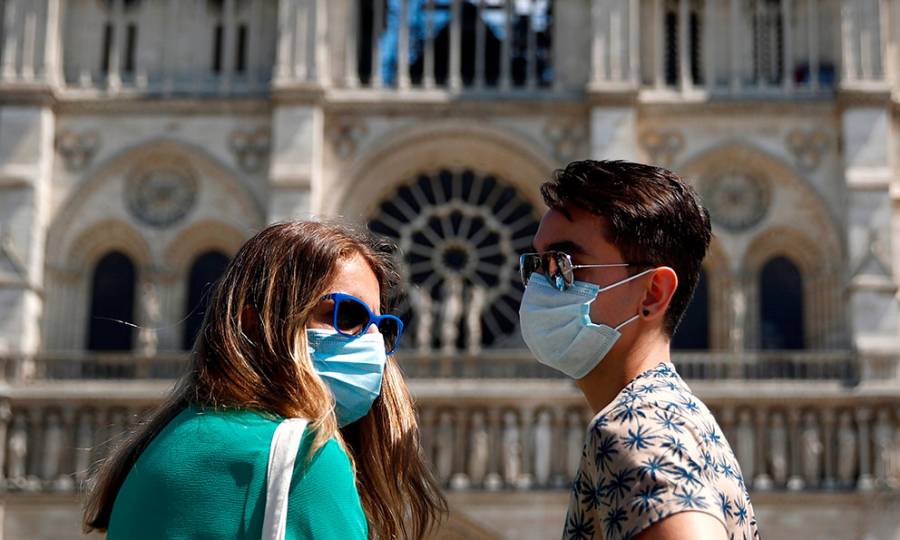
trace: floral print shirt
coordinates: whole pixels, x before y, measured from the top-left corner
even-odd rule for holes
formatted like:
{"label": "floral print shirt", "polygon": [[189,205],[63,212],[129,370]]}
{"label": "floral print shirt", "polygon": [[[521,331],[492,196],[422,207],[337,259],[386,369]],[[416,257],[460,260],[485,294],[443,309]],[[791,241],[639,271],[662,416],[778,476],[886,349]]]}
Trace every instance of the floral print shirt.
{"label": "floral print shirt", "polygon": [[670,363],[662,363],[636,376],[592,421],[589,427],[579,469],[574,482],[563,537],[567,540],[616,540],[633,538],[653,524],[671,515],[685,511],[704,512],[717,518],[724,526],[730,540],[751,540],[759,537],[756,520],[738,462],[711,412],[692,392]]}

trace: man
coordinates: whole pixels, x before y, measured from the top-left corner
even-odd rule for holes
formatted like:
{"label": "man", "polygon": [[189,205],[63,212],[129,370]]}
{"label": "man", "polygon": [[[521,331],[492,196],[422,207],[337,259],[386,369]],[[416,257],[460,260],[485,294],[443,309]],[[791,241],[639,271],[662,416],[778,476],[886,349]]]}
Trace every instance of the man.
{"label": "man", "polygon": [[737,460],[712,414],[680,378],[670,360],[670,341],[692,297],[711,238],[709,218],[694,190],[674,173],[660,168],[621,161],[578,161],[568,165],[540,188],[548,208],[533,242],[536,253],[522,255],[522,278],[527,283],[520,310],[523,339],[538,360],[574,378],[594,413],[570,501],[563,537],[569,539],[738,539],[758,537],[756,521]]}

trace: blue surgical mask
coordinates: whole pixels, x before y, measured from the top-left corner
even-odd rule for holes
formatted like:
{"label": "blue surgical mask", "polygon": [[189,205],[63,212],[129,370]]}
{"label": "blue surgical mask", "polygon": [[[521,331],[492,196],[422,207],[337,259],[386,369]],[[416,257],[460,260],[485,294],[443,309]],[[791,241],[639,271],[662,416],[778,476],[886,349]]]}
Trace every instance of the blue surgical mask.
{"label": "blue surgical mask", "polygon": [[519,310],[521,330],[524,341],[539,362],[560,371],[574,379],[581,379],[602,361],[621,336],[620,329],[638,318],[638,314],[615,327],[591,322],[590,307],[600,293],[635,279],[655,270],[651,269],[602,288],[594,283],[576,281],[566,291],[560,291],[550,284],[545,276],[535,273],[529,279]]}
{"label": "blue surgical mask", "polygon": [[307,329],[307,338],[314,369],[330,389],[335,399],[337,420],[341,428],[365,416],[380,393],[387,356],[383,336],[378,333],[369,333],[356,337],[346,336],[327,330]]}

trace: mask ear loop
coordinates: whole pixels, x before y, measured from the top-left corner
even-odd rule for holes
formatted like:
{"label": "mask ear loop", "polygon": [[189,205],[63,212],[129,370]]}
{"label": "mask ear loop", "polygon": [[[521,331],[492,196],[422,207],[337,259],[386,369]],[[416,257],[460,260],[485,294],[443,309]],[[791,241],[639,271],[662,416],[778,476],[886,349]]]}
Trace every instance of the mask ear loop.
{"label": "mask ear loop", "polygon": [[[598,290],[598,294],[614,288],[634,280],[656,270],[656,268],[651,268],[618,282]],[[638,314],[623,322],[614,328],[617,332],[625,326],[636,320],[641,316]]]}
{"label": "mask ear loop", "polygon": [[658,268],[652,268],[620,281],[599,289],[598,294],[614,288],[634,280],[656,270]]}

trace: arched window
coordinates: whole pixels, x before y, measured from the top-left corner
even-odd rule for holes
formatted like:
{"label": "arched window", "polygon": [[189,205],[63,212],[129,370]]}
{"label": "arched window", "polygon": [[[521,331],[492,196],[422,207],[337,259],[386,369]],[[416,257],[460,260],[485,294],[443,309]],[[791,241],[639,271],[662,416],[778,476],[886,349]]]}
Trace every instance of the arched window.
{"label": "arched window", "polygon": [[700,277],[693,297],[672,340],[672,348],[686,350],[708,350],[710,346],[709,311],[709,292],[707,276],[705,271],[701,271]]}
{"label": "arched window", "polygon": [[185,326],[182,345],[183,349],[188,350],[192,348],[197,335],[202,325],[212,285],[221,277],[229,261],[229,256],[217,251],[209,251],[198,256],[192,265],[189,273],[188,290],[186,309]]}
{"label": "arched window", "polygon": [[128,323],[134,323],[135,293],[135,266],[129,257],[118,251],[113,251],[101,258],[95,267],[92,275],[87,345],[89,351],[127,351],[133,348],[133,328]]}
{"label": "arched window", "polygon": [[760,343],[762,349],[803,349],[805,345],[804,324],[804,304],[803,279],[797,266],[785,257],[775,257],[767,262],[762,269],[759,285],[760,303]]}

